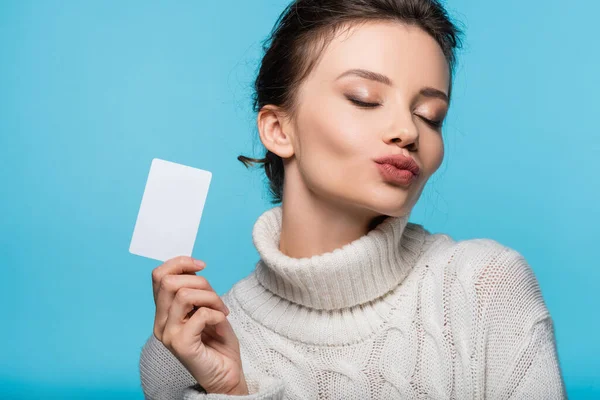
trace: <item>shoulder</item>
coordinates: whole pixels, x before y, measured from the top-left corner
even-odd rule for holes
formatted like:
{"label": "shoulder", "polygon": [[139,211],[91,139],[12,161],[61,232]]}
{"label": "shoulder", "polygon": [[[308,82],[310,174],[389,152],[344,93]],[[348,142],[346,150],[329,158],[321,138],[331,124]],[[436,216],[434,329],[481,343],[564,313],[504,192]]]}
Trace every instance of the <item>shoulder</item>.
{"label": "shoulder", "polygon": [[420,225],[412,224],[417,226],[411,229],[420,229],[424,234],[424,244],[422,254],[432,263],[443,263],[446,265],[452,265],[457,269],[457,273],[466,279],[476,280],[480,278],[482,274],[490,273],[489,267],[495,265],[500,268],[517,260],[523,258],[521,254],[515,250],[495,240],[487,238],[478,238],[461,240],[457,240],[449,234],[443,233],[431,233]]}
{"label": "shoulder", "polygon": [[528,262],[520,252],[495,240],[481,238],[479,239],[470,239],[457,242],[455,246],[455,253],[460,256],[464,257],[468,262],[472,270],[473,281],[482,288],[497,289],[501,286],[508,283],[525,282],[530,284],[537,281],[533,270]]}
{"label": "shoulder", "polygon": [[473,282],[483,285],[487,283],[499,282],[500,277],[509,278],[515,274],[519,275],[525,273],[533,274],[532,270],[521,253],[516,250],[501,243],[495,240],[487,238],[480,238],[457,241],[454,247],[454,256],[464,260],[471,270]]}
{"label": "shoulder", "polygon": [[439,261],[445,261],[447,265],[453,265],[457,273],[464,279],[480,285],[495,281],[502,277],[507,278],[528,275],[535,278],[533,271],[523,255],[516,250],[490,238],[480,238],[460,240],[455,240],[452,236],[441,233],[432,234],[426,231],[427,235],[424,254],[434,257]]}
{"label": "shoulder", "polygon": [[426,249],[423,254],[426,258],[424,262],[430,262],[430,266],[437,265],[443,272],[444,280],[451,276],[456,277],[461,292],[472,299],[479,309],[478,312],[522,314],[524,318],[542,319],[548,317],[549,313],[544,300],[538,280],[530,264],[520,252],[493,239],[483,238],[456,240],[449,235],[440,233],[432,234],[428,233]]}
{"label": "shoulder", "polygon": [[463,260],[462,267],[467,271],[463,271],[469,278],[469,282],[481,311],[491,318],[503,318],[509,315],[520,318],[526,325],[550,316],[544,300],[539,282],[530,264],[520,252],[495,240],[481,238],[455,242],[454,251],[455,257]]}

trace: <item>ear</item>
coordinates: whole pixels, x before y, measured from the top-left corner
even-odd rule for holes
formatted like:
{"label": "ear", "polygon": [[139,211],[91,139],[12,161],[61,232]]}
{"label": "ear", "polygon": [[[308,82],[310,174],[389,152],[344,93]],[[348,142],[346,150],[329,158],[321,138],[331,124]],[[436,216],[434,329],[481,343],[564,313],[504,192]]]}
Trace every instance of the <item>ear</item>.
{"label": "ear", "polygon": [[276,106],[270,105],[265,105],[259,112],[257,116],[257,124],[260,138],[264,146],[270,151],[276,154],[282,158],[288,158],[294,155],[291,131],[292,127],[283,114]]}

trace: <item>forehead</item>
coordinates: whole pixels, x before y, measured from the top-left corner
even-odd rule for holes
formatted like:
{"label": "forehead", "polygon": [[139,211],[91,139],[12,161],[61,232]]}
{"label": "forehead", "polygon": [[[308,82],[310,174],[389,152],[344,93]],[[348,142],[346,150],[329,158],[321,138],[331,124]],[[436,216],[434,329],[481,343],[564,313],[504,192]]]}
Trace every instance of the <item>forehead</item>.
{"label": "forehead", "polygon": [[422,29],[415,26],[393,21],[374,21],[352,26],[339,31],[324,50],[313,70],[307,79],[322,83],[333,80],[344,71],[351,68],[363,68],[387,75],[392,81],[395,87],[401,87],[405,88],[409,85],[417,90],[424,86],[431,86],[447,92],[450,77],[448,64],[441,48],[435,39]]}

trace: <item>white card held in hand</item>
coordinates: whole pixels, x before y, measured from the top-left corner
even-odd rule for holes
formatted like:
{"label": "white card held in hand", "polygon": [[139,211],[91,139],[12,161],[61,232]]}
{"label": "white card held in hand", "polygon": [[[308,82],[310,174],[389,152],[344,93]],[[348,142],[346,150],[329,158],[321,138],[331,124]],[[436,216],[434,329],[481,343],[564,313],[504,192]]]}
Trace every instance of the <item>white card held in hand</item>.
{"label": "white card held in hand", "polygon": [[166,261],[176,256],[183,255],[191,256],[198,230],[199,225],[212,176],[211,172],[159,159],[153,158],[129,249],[130,253],[162,261]]}

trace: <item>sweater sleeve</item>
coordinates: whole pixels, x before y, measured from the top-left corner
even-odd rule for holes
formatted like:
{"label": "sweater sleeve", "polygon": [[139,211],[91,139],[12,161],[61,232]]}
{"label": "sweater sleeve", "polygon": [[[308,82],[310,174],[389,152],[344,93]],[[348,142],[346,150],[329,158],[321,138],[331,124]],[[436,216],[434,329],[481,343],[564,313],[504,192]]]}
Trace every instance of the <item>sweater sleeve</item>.
{"label": "sweater sleeve", "polygon": [[276,378],[253,370],[244,371],[249,390],[249,395],[239,396],[211,393],[207,393],[198,383],[178,359],[152,334],[142,348],[139,364],[141,384],[145,399],[150,400],[215,400],[219,399],[260,400],[278,400],[283,399],[285,387],[284,382]]}
{"label": "sweater sleeve", "polygon": [[186,400],[216,400],[220,399],[224,400],[229,399],[233,400],[237,399],[244,400],[283,400],[285,387],[283,382],[276,378],[267,375],[252,372],[244,374],[246,379],[249,391],[248,395],[239,396],[235,395],[215,394],[217,393],[206,394],[206,391],[197,383],[185,389],[183,399]]}
{"label": "sweater sleeve", "polygon": [[553,322],[550,316],[535,323],[528,332],[527,337],[522,345],[522,359],[515,363],[515,372],[521,379],[515,390],[509,398],[514,399],[566,399],[566,393],[558,357],[555,340]]}
{"label": "sweater sleeve", "polygon": [[476,344],[476,387],[483,388],[485,399],[566,399],[565,386],[559,363],[553,321],[543,298],[539,284],[532,269],[522,255],[513,249],[501,246],[500,250],[487,260],[479,274],[476,284],[476,289],[481,320],[476,329],[481,333]]}

